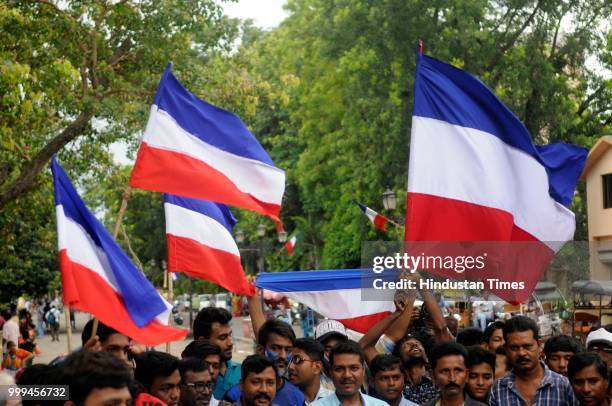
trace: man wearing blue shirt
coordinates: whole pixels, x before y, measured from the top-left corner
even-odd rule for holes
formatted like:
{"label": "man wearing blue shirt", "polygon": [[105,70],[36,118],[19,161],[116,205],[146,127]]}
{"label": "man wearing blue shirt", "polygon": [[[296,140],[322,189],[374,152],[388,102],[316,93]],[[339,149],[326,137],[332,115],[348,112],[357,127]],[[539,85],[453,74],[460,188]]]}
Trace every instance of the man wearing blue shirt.
{"label": "man wearing blue shirt", "polygon": [[322,399],[316,401],[310,406],[346,406],[350,405],[373,406],[389,406],[386,402],[361,393],[360,389],[364,381],[365,373],[365,356],[360,346],[352,340],[348,340],[338,343],[335,347],[331,349],[329,358],[330,364],[330,375],[336,389],[334,393]]}

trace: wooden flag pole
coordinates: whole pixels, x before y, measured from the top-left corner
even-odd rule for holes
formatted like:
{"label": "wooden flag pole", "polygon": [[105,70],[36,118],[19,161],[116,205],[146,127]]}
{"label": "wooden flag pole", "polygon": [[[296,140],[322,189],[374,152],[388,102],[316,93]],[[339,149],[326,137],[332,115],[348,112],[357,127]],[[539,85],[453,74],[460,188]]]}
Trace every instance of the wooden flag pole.
{"label": "wooden flag pole", "polygon": [[[113,234],[113,239],[116,240],[118,235],[121,228],[121,224],[127,208],[128,203],[131,193],[131,187],[127,186],[122,196],[122,200],[120,208],[117,217]],[[93,338],[97,333],[99,321],[98,319],[94,317],[93,321],[92,332],[90,338]]]}
{"label": "wooden flag pole", "polygon": [[[168,293],[168,300],[170,304],[172,309],[173,309],[173,279],[169,272],[166,269],[165,274],[167,279]],[[171,310],[169,317],[169,321],[168,326],[172,326],[173,313]],[[166,343],[166,353],[170,354],[170,341]]]}
{"label": "wooden flag pole", "polygon": [[64,308],[66,323],[67,345],[68,353],[71,353],[72,349],[72,329],[70,317],[70,309],[69,305],[64,305]]}

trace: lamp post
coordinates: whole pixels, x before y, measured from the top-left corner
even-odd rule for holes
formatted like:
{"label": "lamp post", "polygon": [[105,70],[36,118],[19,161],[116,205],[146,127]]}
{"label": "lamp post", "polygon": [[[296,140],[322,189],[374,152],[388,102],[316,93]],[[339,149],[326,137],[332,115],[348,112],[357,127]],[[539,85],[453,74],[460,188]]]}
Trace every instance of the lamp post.
{"label": "lamp post", "polygon": [[[256,229],[257,242],[254,244],[245,244],[246,237],[243,230],[239,229],[236,229],[235,234],[235,239],[241,252],[255,252],[257,255],[257,271],[260,273],[265,272],[265,254],[270,244],[264,239],[266,232],[266,226],[260,222]],[[284,244],[287,240],[287,232],[284,230],[278,233],[278,241]]]}
{"label": "lamp post", "polygon": [[[384,209],[392,214],[394,212],[397,206],[397,202],[396,193],[389,189],[388,189],[383,192],[382,197]],[[389,219],[397,225],[400,226],[404,224],[404,218],[400,216],[401,217],[395,217],[389,216]]]}

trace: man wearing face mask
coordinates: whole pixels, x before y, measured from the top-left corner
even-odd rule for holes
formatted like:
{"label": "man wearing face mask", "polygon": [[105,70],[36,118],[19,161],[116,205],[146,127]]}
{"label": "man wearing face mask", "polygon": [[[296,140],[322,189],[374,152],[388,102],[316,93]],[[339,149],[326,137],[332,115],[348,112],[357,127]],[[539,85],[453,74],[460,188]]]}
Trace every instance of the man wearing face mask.
{"label": "man wearing face mask", "polygon": [[[265,322],[258,331],[257,335],[258,339],[257,353],[264,356],[268,359],[273,362],[281,378],[273,403],[285,406],[302,406],[304,402],[304,395],[297,387],[286,380],[287,370],[292,354],[293,345],[296,339],[294,331],[290,325],[279,320],[273,319]],[[241,397],[240,388],[238,385],[231,388],[224,396],[224,400],[234,403]]]}

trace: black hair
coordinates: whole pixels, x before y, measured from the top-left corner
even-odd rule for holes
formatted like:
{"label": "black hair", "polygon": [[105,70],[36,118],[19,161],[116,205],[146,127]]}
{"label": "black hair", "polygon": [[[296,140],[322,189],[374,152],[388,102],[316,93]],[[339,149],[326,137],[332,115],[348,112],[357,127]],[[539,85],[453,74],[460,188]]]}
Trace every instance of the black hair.
{"label": "black hair", "polygon": [[208,372],[208,364],[200,358],[194,358],[185,358],[179,361],[179,370],[180,374],[183,379],[186,372],[190,371],[195,372],[204,372],[204,371]]}
{"label": "black hair", "polygon": [[135,357],[136,363],[136,368],[134,372],[135,379],[141,383],[146,389],[149,389],[155,377],[167,377],[177,370],[179,365],[179,359],[165,352],[153,351],[147,351]]}
{"label": "black hair", "polygon": [[241,379],[244,381],[247,377],[249,373],[253,373],[257,374],[260,373],[266,369],[272,367],[278,380],[278,371],[275,363],[264,356],[259,354],[252,354],[254,355],[247,356],[241,365]]}
{"label": "black hair", "polygon": [[400,350],[403,344],[408,341],[412,339],[419,341],[424,348],[430,348],[433,342],[433,338],[423,330],[419,330],[414,332],[407,334],[399,340],[396,344],[392,353],[392,355],[395,355],[396,357],[400,357]]}
{"label": "black hair", "polygon": [[[98,322],[98,326],[96,334],[99,338],[100,343],[104,343],[111,335],[116,334],[123,334],[99,321]],[[82,341],[82,345],[85,345],[90,338],[93,330],[94,319],[90,319],[86,324],[83,329],[81,336]]]}
{"label": "black hair", "polygon": [[500,355],[507,356],[507,354],[505,348],[506,347],[500,346],[495,351],[495,355]]}
{"label": "black hair", "polygon": [[231,313],[225,309],[214,307],[206,307],[199,311],[193,323],[193,335],[195,339],[201,339],[199,338],[210,339],[212,332],[212,325],[216,322],[222,325],[226,325],[230,323],[232,319]]}
{"label": "black hair", "polygon": [[181,355],[182,358],[188,358],[192,357],[196,358],[203,359],[210,355],[219,355],[221,358],[221,348],[217,345],[208,340],[194,340],[186,346]]}
{"label": "black hair", "polygon": [[65,385],[69,385],[70,399],[77,405],[83,404],[91,392],[95,389],[100,389],[109,387],[119,389],[125,387],[129,389],[133,380],[126,364],[108,352],[95,352],[82,350],[71,354],[57,368],[58,376],[55,384]]}
{"label": "black hair", "polygon": [[548,339],[544,346],[544,352],[547,358],[554,352],[570,352],[574,354],[581,352],[581,347],[577,341],[572,338],[568,336],[562,335],[554,336]]}
{"label": "black hair", "polygon": [[266,321],[259,330],[258,335],[258,344],[265,348],[268,342],[270,334],[274,333],[279,335],[288,339],[293,343],[295,342],[296,338],[295,333],[292,327],[288,324],[280,320],[275,319],[271,319]]}
{"label": "black hair", "polygon": [[430,363],[433,370],[435,370],[438,360],[444,357],[449,356],[458,355],[463,357],[466,364],[468,355],[466,350],[464,346],[455,342],[444,342],[434,346],[431,352],[431,356]]}
{"label": "black hair", "polygon": [[470,367],[482,364],[484,363],[489,365],[495,372],[496,355],[480,347],[472,347],[467,349],[468,355],[466,362],[466,367],[470,368]]}
{"label": "black hair", "polygon": [[494,321],[487,326],[483,332],[482,341],[488,344],[493,334],[496,330],[503,330],[504,325],[504,321]]}
{"label": "black hair", "polygon": [[55,365],[51,366],[44,364],[34,364],[24,369],[23,373],[19,377],[17,384],[20,385],[48,385],[54,382],[55,377],[57,376],[59,367]]}
{"label": "black hair", "polygon": [[539,340],[539,329],[537,323],[532,319],[526,316],[518,315],[508,320],[504,323],[503,332],[504,339],[507,343],[509,334],[517,332],[521,332],[532,331],[534,340]]}
{"label": "black hair", "polygon": [[462,345],[467,348],[473,346],[480,345],[483,340],[483,332],[479,328],[473,327],[466,328],[462,329],[457,333],[456,342]]}
{"label": "black hair", "polygon": [[607,365],[599,355],[595,353],[591,352],[582,352],[574,355],[570,358],[568,365],[568,378],[571,382],[574,378],[577,373],[583,369],[592,365],[595,366],[597,371],[605,380],[609,382],[610,378],[608,370]]}
{"label": "black hair", "polygon": [[301,350],[305,352],[312,360],[317,361],[322,361],[324,358],[324,349],[323,345],[314,339],[310,338],[300,338],[294,341],[293,347]]}
{"label": "black hair", "polygon": [[363,350],[356,341],[348,340],[342,341],[335,345],[331,350],[329,356],[329,363],[332,368],[334,364],[334,359],[336,355],[345,354],[354,354],[359,356],[360,362],[362,365],[365,361],[365,356]]}
{"label": "black hair", "polygon": [[386,354],[379,354],[371,361],[370,366],[370,373],[373,378],[375,378],[378,372],[391,370],[397,368],[401,371],[402,375],[404,374],[404,368],[400,359],[394,355]]}

